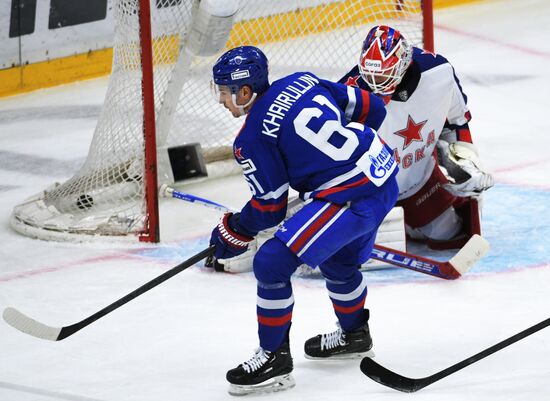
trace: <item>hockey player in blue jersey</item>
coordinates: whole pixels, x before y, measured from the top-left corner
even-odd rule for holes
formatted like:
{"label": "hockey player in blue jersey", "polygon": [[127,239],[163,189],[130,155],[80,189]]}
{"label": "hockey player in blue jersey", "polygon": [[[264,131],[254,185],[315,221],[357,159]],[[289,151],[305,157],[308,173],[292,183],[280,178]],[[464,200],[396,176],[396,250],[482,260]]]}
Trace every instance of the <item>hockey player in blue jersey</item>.
{"label": "hockey player in blue jersey", "polygon": [[[493,186],[493,177],[483,166],[473,143],[468,124],[471,118],[466,97],[452,66],[445,57],[412,46],[399,31],[388,26],[380,25],[371,28],[367,34],[360,53],[359,62],[339,81],[353,87],[358,87],[375,95],[385,102],[387,114],[377,133],[392,150],[400,168],[397,178],[399,193],[397,205],[403,207],[406,233],[409,239],[424,242],[432,249],[449,249],[462,247],[474,234],[481,234],[480,217],[478,205],[484,191]],[[245,254],[216,264],[216,269],[234,272],[251,271],[255,245]],[[258,236],[258,243],[272,235],[269,229]],[[291,201],[290,213],[300,207],[299,202]],[[384,233],[384,224],[378,231]]]}
{"label": "hockey player in blue jersey", "polygon": [[403,207],[407,234],[410,238],[426,242],[433,249],[460,248],[474,234],[480,234],[479,214],[477,201],[482,193],[493,185],[493,178],[483,167],[476,148],[473,144],[468,123],[471,119],[466,97],[451,65],[444,57],[412,46],[399,31],[388,26],[381,25],[371,28],[364,41],[358,64],[339,81],[348,85],[361,88],[377,95],[387,103],[387,116],[377,133],[392,149],[400,170],[398,175],[399,195],[397,205]]}
{"label": "hockey player in blue jersey", "polygon": [[231,394],[238,395],[259,391],[275,391],[293,386],[293,365],[289,345],[289,335],[294,301],[290,277],[299,265],[320,266],[339,325],[338,331],[310,338],[304,345],[306,357],[313,359],[342,359],[368,355],[372,346],[368,325],[369,312],[364,307],[367,289],[365,280],[358,268],[370,255],[378,226],[395,203],[398,191],[395,176],[398,170],[391,151],[375,132],[384,119],[385,109],[382,100],[363,90],[323,80],[308,72],[296,73],[268,84],[268,62],[262,51],[249,45],[230,50],[220,57],[213,67],[213,83],[219,100],[235,117],[246,116],[243,126],[234,142],[234,154],[253,195],[239,213],[227,213],[212,232],[211,243],[216,245],[214,257],[226,259],[244,253],[248,244],[259,231],[277,225],[285,218],[289,188],[295,189],[306,202],[305,206],[280,226],[275,235],[261,246],[254,258],[253,269],[257,282],[257,311],[259,347],[252,358],[226,373]]}

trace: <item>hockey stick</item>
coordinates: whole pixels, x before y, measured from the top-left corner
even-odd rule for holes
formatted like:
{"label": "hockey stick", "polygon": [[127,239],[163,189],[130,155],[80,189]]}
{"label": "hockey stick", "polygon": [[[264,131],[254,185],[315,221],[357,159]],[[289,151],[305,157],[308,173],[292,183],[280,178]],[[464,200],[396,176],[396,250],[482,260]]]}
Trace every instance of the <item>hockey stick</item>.
{"label": "hockey stick", "polygon": [[55,327],[44,324],[33,319],[27,316],[16,309],[11,307],[6,308],[3,313],[3,318],[9,325],[22,332],[38,338],[54,341],[59,341],[70,336],[135,298],[146,292],[212,254],[216,246],[212,245],[199,253],[169,270],[123,297],[92,315],[77,323],[68,326],[60,327]]}
{"label": "hockey stick", "polygon": [[[437,277],[449,280],[457,279],[467,272],[475,263],[477,263],[489,249],[489,243],[482,237],[475,233],[470,239],[449,261],[439,261],[408,253],[375,244],[371,256],[371,258],[394,265]],[[164,184],[159,190],[159,194],[166,197],[171,197],[194,203],[198,203],[207,207],[226,212],[234,211],[227,207],[212,201],[189,194],[178,191]]]}
{"label": "hockey stick", "polygon": [[225,206],[207,199],[196,196],[191,194],[180,192],[170,187],[163,183],[159,189],[159,195],[166,197],[171,197],[182,200],[192,203],[196,203],[210,208],[224,212],[232,212],[235,211]]}
{"label": "hockey stick", "polygon": [[405,377],[387,369],[368,357],[363,359],[360,366],[361,371],[371,379],[381,384],[400,391],[409,393],[417,391],[446,377],[498,351],[550,325],[550,318],[549,318],[515,335],[492,346],[458,363],[430,376],[416,379]]}
{"label": "hockey stick", "polygon": [[371,258],[389,263],[394,265],[441,278],[451,280],[457,279],[463,275],[481,259],[489,249],[489,242],[479,235],[474,234],[462,248],[448,261],[439,261],[389,248],[375,244],[371,256]]}

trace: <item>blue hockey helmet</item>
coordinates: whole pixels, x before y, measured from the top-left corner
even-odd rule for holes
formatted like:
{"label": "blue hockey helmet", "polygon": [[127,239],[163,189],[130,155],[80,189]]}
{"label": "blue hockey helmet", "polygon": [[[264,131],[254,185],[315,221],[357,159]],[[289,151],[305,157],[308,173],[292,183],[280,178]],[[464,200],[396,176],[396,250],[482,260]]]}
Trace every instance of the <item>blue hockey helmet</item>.
{"label": "blue hockey helmet", "polygon": [[216,85],[221,85],[228,86],[233,94],[237,93],[240,88],[245,85],[249,85],[254,93],[261,94],[266,91],[269,86],[268,77],[268,60],[264,53],[258,48],[251,46],[242,46],[230,50],[223,54],[216,62],[213,68],[213,80]]}

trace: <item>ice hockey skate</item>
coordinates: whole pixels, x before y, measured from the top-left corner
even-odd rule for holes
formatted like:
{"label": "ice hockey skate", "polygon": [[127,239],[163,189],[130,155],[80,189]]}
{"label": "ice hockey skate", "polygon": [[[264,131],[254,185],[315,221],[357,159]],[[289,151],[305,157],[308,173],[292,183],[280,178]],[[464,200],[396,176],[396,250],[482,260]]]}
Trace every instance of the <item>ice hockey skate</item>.
{"label": "ice hockey skate", "polygon": [[294,387],[295,383],[291,373],[293,369],[293,363],[288,343],[285,343],[275,352],[266,351],[260,347],[255,352],[254,356],[237,367],[228,371],[226,377],[230,384],[229,394],[237,396],[252,394],[270,393],[285,390]]}
{"label": "ice hockey skate", "polygon": [[337,360],[354,359],[366,357],[373,357],[372,346],[372,341],[369,330],[368,323],[368,309],[365,312],[366,319],[364,324],[355,330],[347,332],[342,330],[339,325],[337,330],[331,333],[318,335],[307,340],[304,345],[305,357],[309,359],[320,360]]}

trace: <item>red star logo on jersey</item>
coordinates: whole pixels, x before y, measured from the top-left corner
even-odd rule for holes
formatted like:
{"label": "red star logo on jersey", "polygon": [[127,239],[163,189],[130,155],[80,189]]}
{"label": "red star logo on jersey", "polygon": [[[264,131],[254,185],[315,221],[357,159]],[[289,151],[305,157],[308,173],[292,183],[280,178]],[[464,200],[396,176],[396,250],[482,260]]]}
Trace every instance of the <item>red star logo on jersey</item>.
{"label": "red star logo on jersey", "polygon": [[244,160],[244,158],[241,153],[242,149],[242,147],[238,147],[240,148],[234,148],[234,152],[235,158],[240,160]]}
{"label": "red star logo on jersey", "polygon": [[395,134],[400,136],[404,138],[405,142],[404,141],[403,149],[405,149],[414,141],[422,142],[423,140],[421,133],[422,128],[423,128],[427,121],[427,120],[421,122],[417,124],[409,114],[407,123],[407,127],[401,130],[395,132]]}
{"label": "red star logo on jersey", "polygon": [[359,86],[357,82],[360,76],[354,76],[356,77],[350,76],[345,83],[345,85],[349,86],[353,86],[357,87]]}

